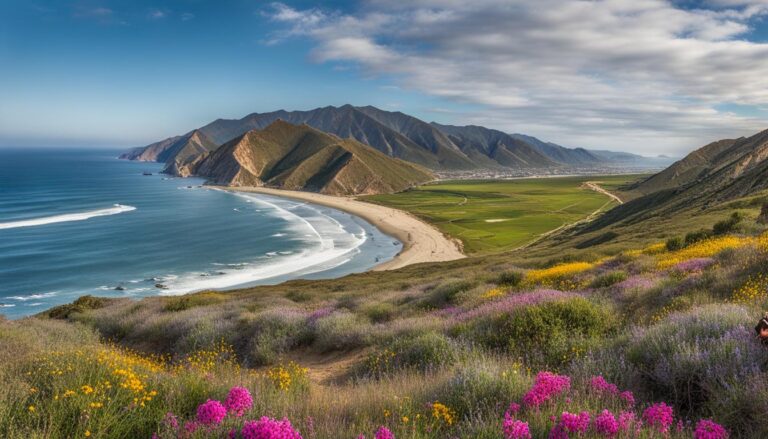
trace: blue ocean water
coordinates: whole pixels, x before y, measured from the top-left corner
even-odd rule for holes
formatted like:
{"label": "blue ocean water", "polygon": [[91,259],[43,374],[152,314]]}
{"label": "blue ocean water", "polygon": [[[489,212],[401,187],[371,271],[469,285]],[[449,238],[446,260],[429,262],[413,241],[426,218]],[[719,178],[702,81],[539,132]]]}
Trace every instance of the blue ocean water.
{"label": "blue ocean water", "polygon": [[163,165],[117,160],[115,151],[83,150],[0,149],[0,313],[12,318],[30,315],[86,294],[114,297],[133,297],[180,294],[205,289],[226,289],[245,285],[270,284],[296,278],[330,278],[366,270],[397,255],[403,245],[361,219],[333,209],[275,197],[224,192],[202,186],[203,180],[173,178],[159,173]]}

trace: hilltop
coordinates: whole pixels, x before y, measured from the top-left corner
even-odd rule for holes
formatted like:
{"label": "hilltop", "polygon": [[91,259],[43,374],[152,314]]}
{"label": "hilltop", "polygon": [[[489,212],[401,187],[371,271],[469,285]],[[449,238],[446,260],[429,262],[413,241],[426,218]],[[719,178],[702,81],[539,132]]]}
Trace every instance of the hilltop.
{"label": "hilltop", "polygon": [[370,194],[396,192],[434,178],[427,170],[407,162],[389,157],[370,147],[350,139],[341,139],[305,125],[298,126],[279,120],[262,130],[252,130],[226,143],[212,152],[203,154],[178,168],[181,174],[205,177],[212,183],[230,186],[265,186],[293,190],[304,190],[334,195]]}

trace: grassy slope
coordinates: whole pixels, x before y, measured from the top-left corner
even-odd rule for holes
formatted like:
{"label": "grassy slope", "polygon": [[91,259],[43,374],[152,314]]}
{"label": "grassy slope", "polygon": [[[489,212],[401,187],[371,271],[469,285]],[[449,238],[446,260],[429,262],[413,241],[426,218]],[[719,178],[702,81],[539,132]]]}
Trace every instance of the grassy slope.
{"label": "grassy slope", "polygon": [[382,204],[411,212],[435,225],[446,234],[461,239],[468,254],[487,254],[510,250],[529,242],[541,234],[581,219],[598,210],[616,205],[603,195],[582,187],[584,181],[600,181],[613,188],[632,180],[638,176],[603,176],[598,177],[572,177],[494,181],[451,181],[421,186],[399,194],[370,196],[361,198],[366,201]]}
{"label": "grassy slope", "polygon": [[[439,264],[424,264],[390,272],[370,272],[327,281],[296,281],[223,293],[204,293],[181,297],[154,297],[141,300],[87,301],[62,310],[75,325],[36,318],[0,325],[0,437],[82,437],[87,429],[96,437],[132,437],[158,430],[166,410],[188,419],[194,416],[195,406],[209,398],[223,399],[231,385],[244,385],[257,394],[255,407],[247,416],[288,416],[308,438],[310,416],[317,438],[368,436],[380,425],[389,425],[399,438],[453,437],[501,438],[502,411],[510,401],[519,401],[539,369],[556,370],[573,376],[572,403],[560,399],[540,412],[526,410],[520,417],[530,423],[535,437],[545,437],[551,425],[549,417],[564,411],[622,409],[620,402],[597,397],[588,391],[589,376],[600,374],[635,393],[641,408],[649,402],[665,400],[691,420],[705,415],[727,425],[735,437],[762,437],[768,430],[763,414],[768,410],[766,351],[751,339],[751,327],[768,301],[764,284],[749,286],[749,279],[768,265],[765,243],[751,243],[715,255],[706,247],[695,255],[716,257],[716,262],[699,273],[661,270],[660,260],[680,257],[675,253],[625,255],[574,271],[564,268],[524,275],[531,280],[518,284],[513,273],[525,271],[515,266],[550,265],[559,260],[594,261],[619,250],[640,249],[666,236],[708,227],[737,208],[751,217],[735,232],[754,236],[763,230],[752,222],[760,203],[743,200],[702,213],[687,213],[622,228],[622,238],[583,249],[573,247],[586,236],[567,234],[534,246],[524,253],[498,254]],[[110,393],[116,403],[101,411],[90,408],[91,397],[78,390],[83,385],[115,378],[110,369],[78,360],[77,352],[93,353],[107,348],[96,335],[145,352],[172,354],[177,366],[146,372],[145,382],[159,393],[147,410],[125,408],[130,395]],[[233,347],[238,362],[254,370],[238,370],[225,361],[216,360],[209,370],[201,370],[187,359],[222,342]],[[291,372],[294,384],[283,390],[261,371],[291,359],[321,371]],[[551,306],[533,304],[548,293],[536,293],[540,287],[577,291],[582,298],[565,298]],[[72,368],[61,377],[48,373],[53,365],[40,360],[55,351],[70,357]],[[453,424],[432,417],[431,402],[445,403],[453,412]],[[72,387],[80,398],[61,405],[52,398]],[[624,278],[639,279],[641,287],[617,287]],[[739,290],[755,296],[728,306]],[[455,315],[466,312],[477,313],[465,320]],[[508,309],[501,319],[493,309]],[[121,359],[119,351],[107,357]]]}

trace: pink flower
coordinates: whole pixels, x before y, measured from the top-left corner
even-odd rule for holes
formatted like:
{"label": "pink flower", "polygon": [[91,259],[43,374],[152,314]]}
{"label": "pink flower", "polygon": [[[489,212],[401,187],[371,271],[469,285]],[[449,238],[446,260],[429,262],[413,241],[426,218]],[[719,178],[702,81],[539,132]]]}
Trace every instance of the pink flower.
{"label": "pink flower", "polygon": [[635,403],[635,399],[633,393],[630,391],[624,391],[619,394],[619,397],[626,402],[629,407],[633,407]]}
{"label": "pink flower", "polygon": [[694,431],[694,439],[727,439],[729,435],[728,431],[720,425],[709,419],[702,419],[697,424]]}
{"label": "pink flower", "polygon": [[622,411],[619,415],[618,420],[618,424],[619,430],[627,432],[631,430],[632,426],[636,420],[636,416],[634,412]]}
{"label": "pink flower", "polygon": [[503,432],[506,439],[531,439],[531,434],[529,428],[529,423],[514,419],[510,416],[506,416],[503,425]]}
{"label": "pink flower", "polygon": [[553,429],[550,433],[549,438],[552,439],[568,439],[570,434],[580,435],[588,430],[590,422],[590,414],[585,411],[578,414],[564,412],[561,414],[560,421]]}
{"label": "pink flower", "polygon": [[505,415],[509,414],[513,416],[518,414],[521,408],[520,404],[513,402],[512,402],[508,408],[508,409]]}
{"label": "pink flower", "polygon": [[167,412],[163,420],[163,422],[165,425],[173,430],[177,430],[179,426],[178,420],[176,416],[171,412]]}
{"label": "pink flower", "polygon": [[607,438],[612,438],[616,436],[619,430],[619,423],[616,419],[614,415],[608,410],[603,410],[600,414],[596,416],[594,421],[595,425],[595,429],[598,433]]}
{"label": "pink flower", "polygon": [[253,399],[247,388],[241,387],[234,387],[230,390],[224,404],[228,413],[233,413],[238,417],[243,416],[244,413],[252,408],[253,404]]}
{"label": "pink flower", "polygon": [[592,388],[599,393],[607,393],[613,395],[619,394],[618,387],[614,384],[607,382],[604,377],[600,376],[593,376],[590,382]]}
{"label": "pink flower", "polygon": [[303,439],[298,431],[294,429],[288,419],[278,420],[264,416],[256,421],[249,421],[244,424],[241,432],[243,439]]}
{"label": "pink flower", "polygon": [[218,401],[210,399],[204,403],[199,405],[197,409],[197,420],[200,424],[207,425],[218,425],[225,419],[227,411],[224,406]]}
{"label": "pink flower", "polygon": [[522,401],[525,405],[538,408],[542,404],[570,389],[570,380],[569,376],[557,375],[550,372],[543,371],[538,374],[533,386],[524,396]]}
{"label": "pink flower", "polygon": [[189,421],[185,422],[184,427],[183,427],[185,432],[190,435],[195,433],[199,427],[199,423],[195,421]]}
{"label": "pink flower", "polygon": [[643,413],[643,419],[650,427],[654,427],[660,432],[664,433],[668,432],[670,427],[674,421],[673,416],[673,408],[662,402],[654,404],[646,409]]}
{"label": "pink flower", "polygon": [[387,428],[383,426],[381,426],[376,432],[374,436],[374,439],[395,439],[395,437],[393,433]]}

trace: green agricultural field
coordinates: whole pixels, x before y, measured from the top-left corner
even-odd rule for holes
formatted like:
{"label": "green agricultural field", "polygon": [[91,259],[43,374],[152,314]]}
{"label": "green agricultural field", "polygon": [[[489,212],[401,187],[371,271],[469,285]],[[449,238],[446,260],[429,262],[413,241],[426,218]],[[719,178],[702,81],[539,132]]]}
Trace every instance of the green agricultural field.
{"label": "green agricultural field", "polygon": [[467,254],[487,254],[510,250],[526,244],[543,234],[583,219],[590,215],[617,205],[609,197],[584,187],[586,181],[598,182],[611,189],[638,178],[637,174],[616,176],[601,176],[542,178],[507,180],[445,181],[422,186],[397,194],[360,197],[362,200],[389,206],[410,212],[437,226],[441,231],[462,241]]}

